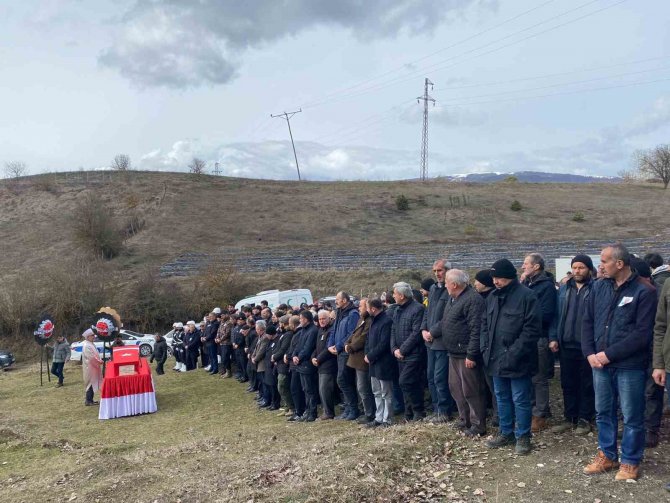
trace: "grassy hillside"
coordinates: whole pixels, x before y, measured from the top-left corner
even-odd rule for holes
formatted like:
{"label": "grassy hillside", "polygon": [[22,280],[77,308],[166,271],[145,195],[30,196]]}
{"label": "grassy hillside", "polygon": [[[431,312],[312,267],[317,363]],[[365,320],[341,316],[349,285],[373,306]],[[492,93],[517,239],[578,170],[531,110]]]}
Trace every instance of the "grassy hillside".
{"label": "grassy hillside", "polygon": [[[162,280],[157,273],[161,265],[186,252],[210,254],[231,249],[251,254],[293,248],[323,252],[332,249],[376,250],[381,255],[390,251],[411,251],[430,245],[503,241],[536,242],[563,240],[614,239],[654,236],[668,227],[664,222],[670,212],[670,195],[657,185],[602,184],[534,184],[507,182],[488,184],[468,184],[438,180],[422,182],[343,182],[331,183],[266,181],[158,172],[81,172],[44,175],[0,182],[0,238],[4,247],[0,259],[0,337],[28,338],[39,313],[47,309],[72,338],[101,303],[121,308],[129,326],[145,331],[162,329],[176,318],[200,316],[203,311],[253,292],[270,288],[308,287],[317,295],[334,294],[340,287],[361,295],[383,291],[397,280],[411,280],[415,284],[430,271],[303,271],[236,274],[226,270],[213,280],[209,277],[217,265],[201,277]],[[83,219],[77,208],[90,197],[105,210],[116,228],[133,230],[119,256],[107,261],[96,259],[75,236],[75,226]],[[399,211],[395,199],[402,194],[409,200],[409,210]],[[521,202],[521,211],[510,210],[513,200]]]}

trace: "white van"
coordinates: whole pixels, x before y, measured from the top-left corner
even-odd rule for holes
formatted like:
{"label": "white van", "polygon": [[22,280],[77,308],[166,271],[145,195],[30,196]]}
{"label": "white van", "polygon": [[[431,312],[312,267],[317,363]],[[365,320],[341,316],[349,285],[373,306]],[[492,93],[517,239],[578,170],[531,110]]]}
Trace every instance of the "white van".
{"label": "white van", "polygon": [[263,291],[251,296],[245,298],[236,303],[235,308],[238,309],[246,305],[259,305],[262,300],[268,301],[268,306],[272,309],[281,304],[287,304],[297,309],[303,302],[310,305],[314,302],[310,289],[293,289],[284,291],[274,290]]}

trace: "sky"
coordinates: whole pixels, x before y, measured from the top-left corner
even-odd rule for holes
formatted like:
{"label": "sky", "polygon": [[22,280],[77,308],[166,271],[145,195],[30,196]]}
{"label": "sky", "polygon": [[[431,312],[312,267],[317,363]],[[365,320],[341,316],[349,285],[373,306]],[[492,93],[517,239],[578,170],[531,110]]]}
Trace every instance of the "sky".
{"label": "sky", "polygon": [[30,173],[106,168],[117,154],[128,154],[136,170],[186,171],[194,156],[204,160],[211,172],[217,162],[223,175],[273,179],[296,179],[297,174],[286,121],[270,115],[301,110],[290,121],[302,178],[313,180],[384,180],[418,178],[420,161],[424,85],[426,77],[433,83],[428,113],[428,176],[484,172],[542,171],[607,176],[632,168],[634,151],[670,142],[670,3],[666,0],[257,0],[42,0],[0,0],[0,163],[24,161]]}

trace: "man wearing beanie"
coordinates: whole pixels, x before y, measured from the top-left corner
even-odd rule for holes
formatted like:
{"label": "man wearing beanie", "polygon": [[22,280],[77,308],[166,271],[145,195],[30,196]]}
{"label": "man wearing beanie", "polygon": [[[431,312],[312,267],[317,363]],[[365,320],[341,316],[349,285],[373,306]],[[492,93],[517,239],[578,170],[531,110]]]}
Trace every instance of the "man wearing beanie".
{"label": "man wearing beanie", "polygon": [[485,299],[487,298],[489,294],[493,291],[495,287],[491,275],[490,269],[485,269],[478,272],[475,276],[474,287],[477,292]]}
{"label": "man wearing beanie", "polygon": [[578,435],[587,435],[591,430],[591,425],[595,412],[593,382],[591,367],[581,351],[581,330],[584,307],[584,301],[590,294],[593,283],[592,278],[593,264],[589,255],[576,255],[571,262],[572,276],[559,288],[557,310],[557,322],[549,333],[549,349],[559,355],[561,384],[564,400],[564,421],[551,429],[553,433],[562,433],[572,430]]}
{"label": "man wearing beanie", "polygon": [[522,267],[523,271],[523,284],[532,290],[538,298],[542,317],[542,332],[537,346],[538,358],[538,368],[533,377],[533,400],[532,423],[531,427],[533,434],[547,428],[547,419],[550,415],[549,394],[549,379],[554,375],[554,360],[553,355],[549,348],[549,332],[554,320],[556,313],[557,292],[555,287],[553,275],[545,271],[545,262],[543,256],[538,253],[531,253],[525,257]]}
{"label": "man wearing beanie", "polygon": [[496,437],[487,441],[486,445],[490,448],[497,448],[516,443],[515,450],[516,454],[528,454],[531,450],[531,377],[537,369],[537,342],[541,334],[542,324],[541,320],[542,316],[537,297],[533,292],[518,281],[515,268],[508,259],[500,259],[493,264],[491,274],[496,289],[486,300],[486,310],[482,320],[480,345],[486,370],[493,378],[498,408],[500,429]]}

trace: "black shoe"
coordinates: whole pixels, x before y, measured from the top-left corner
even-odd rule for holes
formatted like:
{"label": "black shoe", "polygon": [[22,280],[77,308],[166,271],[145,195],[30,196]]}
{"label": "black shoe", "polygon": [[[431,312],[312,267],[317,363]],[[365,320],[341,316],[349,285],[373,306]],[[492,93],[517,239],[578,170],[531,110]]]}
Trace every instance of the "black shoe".
{"label": "black shoe", "polygon": [[367,416],[363,415],[362,415],[356,420],[357,424],[361,424],[364,425],[374,421],[374,417],[371,418]]}
{"label": "black shoe", "polygon": [[486,446],[491,449],[503,447],[509,445],[515,444],[515,438],[513,434],[505,435],[499,433],[495,437],[491,439],[486,441]]}
{"label": "black shoe", "polygon": [[529,435],[525,435],[516,440],[515,451],[516,455],[526,455],[530,453],[532,449],[531,443]]}
{"label": "black shoe", "polygon": [[344,420],[348,418],[349,414],[348,412],[342,412],[342,413],[334,417],[335,420]]}
{"label": "black shoe", "polygon": [[472,426],[469,428],[464,430],[463,432],[466,437],[471,438],[475,438],[482,437],[486,435],[486,434],[485,430],[484,432],[479,431],[473,427]]}
{"label": "black shoe", "polygon": [[371,421],[364,425],[364,427],[371,429],[379,427],[383,425],[384,423],[379,422],[375,420]]}
{"label": "black shoe", "polygon": [[265,408],[270,406],[271,404],[268,402],[264,401],[260,401],[258,404],[258,407],[261,408]]}
{"label": "black shoe", "polygon": [[453,425],[453,427],[459,431],[465,431],[469,429],[470,427],[467,423],[467,422],[459,420],[458,422]]}
{"label": "black shoe", "polygon": [[298,416],[297,414],[292,416],[287,419],[288,422],[295,422],[300,421],[301,416]]}
{"label": "black shoe", "polygon": [[99,402],[97,401],[86,401],[85,404],[87,406],[92,406],[99,405]]}
{"label": "black shoe", "polygon": [[272,406],[269,406],[267,410],[272,411],[276,411],[280,409],[281,408],[275,405],[270,405]]}
{"label": "black shoe", "polygon": [[316,417],[312,415],[308,415],[304,420],[304,422],[314,422],[316,419]]}

